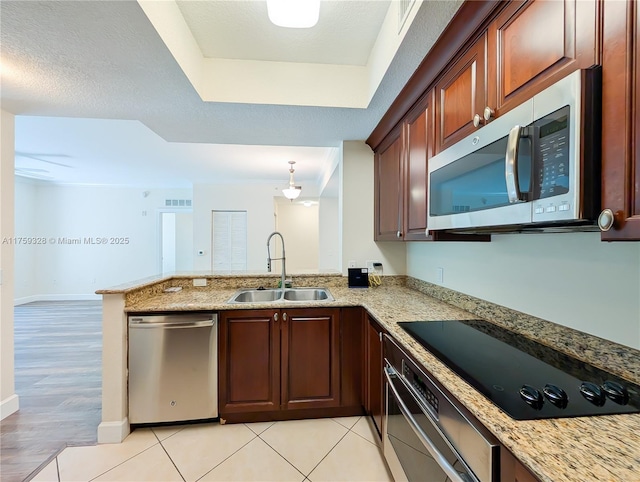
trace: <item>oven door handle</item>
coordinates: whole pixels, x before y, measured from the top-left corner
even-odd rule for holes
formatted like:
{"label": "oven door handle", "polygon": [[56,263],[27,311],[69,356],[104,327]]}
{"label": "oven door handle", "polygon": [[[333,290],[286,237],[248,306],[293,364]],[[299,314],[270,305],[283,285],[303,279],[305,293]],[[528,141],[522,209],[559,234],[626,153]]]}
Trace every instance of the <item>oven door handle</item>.
{"label": "oven door handle", "polygon": [[[423,444],[433,458],[447,475],[453,482],[465,482],[460,475],[446,459],[423,431],[407,407],[394,385],[393,378],[398,378],[397,373],[392,367],[385,367],[384,372],[388,386],[392,393],[403,415],[416,435]],[[433,424],[429,416],[426,413],[426,418]],[[401,384],[403,382],[399,380]]]}

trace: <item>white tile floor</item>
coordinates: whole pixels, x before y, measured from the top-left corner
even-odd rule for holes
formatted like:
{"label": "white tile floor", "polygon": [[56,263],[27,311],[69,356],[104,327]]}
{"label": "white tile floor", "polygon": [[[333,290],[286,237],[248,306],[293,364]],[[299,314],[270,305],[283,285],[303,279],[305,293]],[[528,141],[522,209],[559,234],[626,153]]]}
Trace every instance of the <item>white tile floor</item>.
{"label": "white tile floor", "polygon": [[121,444],[109,444],[79,447],[67,447],[31,480],[59,482],[74,481],[271,481],[392,481],[383,459],[371,421],[366,417],[346,417],[341,418],[224,425],[204,424],[136,430]]}

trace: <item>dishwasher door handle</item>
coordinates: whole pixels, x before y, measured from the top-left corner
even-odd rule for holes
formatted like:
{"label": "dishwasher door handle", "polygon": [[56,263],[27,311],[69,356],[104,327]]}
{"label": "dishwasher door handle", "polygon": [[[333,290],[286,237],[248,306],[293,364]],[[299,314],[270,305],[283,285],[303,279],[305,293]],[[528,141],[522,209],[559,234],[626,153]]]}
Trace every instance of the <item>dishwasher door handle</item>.
{"label": "dishwasher door handle", "polygon": [[130,328],[141,329],[151,329],[155,328],[170,329],[199,328],[200,327],[210,327],[214,325],[214,320],[195,321],[181,322],[177,321],[171,322],[137,322],[134,320],[132,320],[129,325]]}

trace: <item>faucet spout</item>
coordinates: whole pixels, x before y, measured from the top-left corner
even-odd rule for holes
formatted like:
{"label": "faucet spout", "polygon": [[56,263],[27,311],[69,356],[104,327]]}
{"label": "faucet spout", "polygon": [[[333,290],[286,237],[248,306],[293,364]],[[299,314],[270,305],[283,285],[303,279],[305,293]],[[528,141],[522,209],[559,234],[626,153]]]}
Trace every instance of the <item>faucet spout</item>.
{"label": "faucet spout", "polygon": [[[281,288],[285,289],[286,269],[285,246],[284,239],[281,233],[277,231],[273,231],[268,237],[267,242],[267,254],[268,252],[267,261],[267,266],[268,272],[271,272],[271,261],[276,260],[281,260],[282,262],[281,284]],[[271,238],[276,235],[280,237],[282,244],[282,258],[272,258],[270,254],[270,244]]]}

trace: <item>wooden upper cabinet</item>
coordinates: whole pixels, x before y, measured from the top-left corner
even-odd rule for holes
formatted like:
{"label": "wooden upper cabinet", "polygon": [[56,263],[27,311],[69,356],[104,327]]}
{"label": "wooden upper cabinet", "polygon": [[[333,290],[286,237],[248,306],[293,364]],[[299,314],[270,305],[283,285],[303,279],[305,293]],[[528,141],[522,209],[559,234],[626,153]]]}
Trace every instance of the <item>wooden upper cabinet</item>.
{"label": "wooden upper cabinet", "polygon": [[340,318],[338,309],[300,309],[283,311],[281,315],[282,333],[282,370],[281,377],[283,409],[340,407]]}
{"label": "wooden upper cabinet", "polygon": [[473,122],[475,114],[482,115],[487,102],[486,83],[486,36],[483,35],[460,57],[455,61],[436,84],[435,88],[436,102],[436,148],[438,152],[447,148],[476,130]]}
{"label": "wooden upper cabinet", "polygon": [[594,0],[517,0],[510,3],[488,27],[488,53],[487,58],[489,86],[487,103],[498,116],[516,106],[576,69],[587,68],[599,62],[597,51],[596,33],[598,1]]}
{"label": "wooden upper cabinet", "polygon": [[640,240],[640,37],[640,9],[637,2],[609,1],[603,5],[603,44],[602,67],[603,82],[602,105],[602,208],[611,210],[614,216],[613,226],[602,234],[602,240],[608,241],[621,240]]}
{"label": "wooden upper cabinet", "polygon": [[404,229],[404,240],[425,240],[427,224],[427,193],[428,171],[428,160],[433,154],[433,112],[433,90],[410,112],[404,124],[405,146],[406,151],[404,173]]}
{"label": "wooden upper cabinet", "polygon": [[402,240],[402,140],[401,129],[395,129],[390,135],[375,155],[374,161],[375,207],[375,227],[374,240],[379,241]]}

